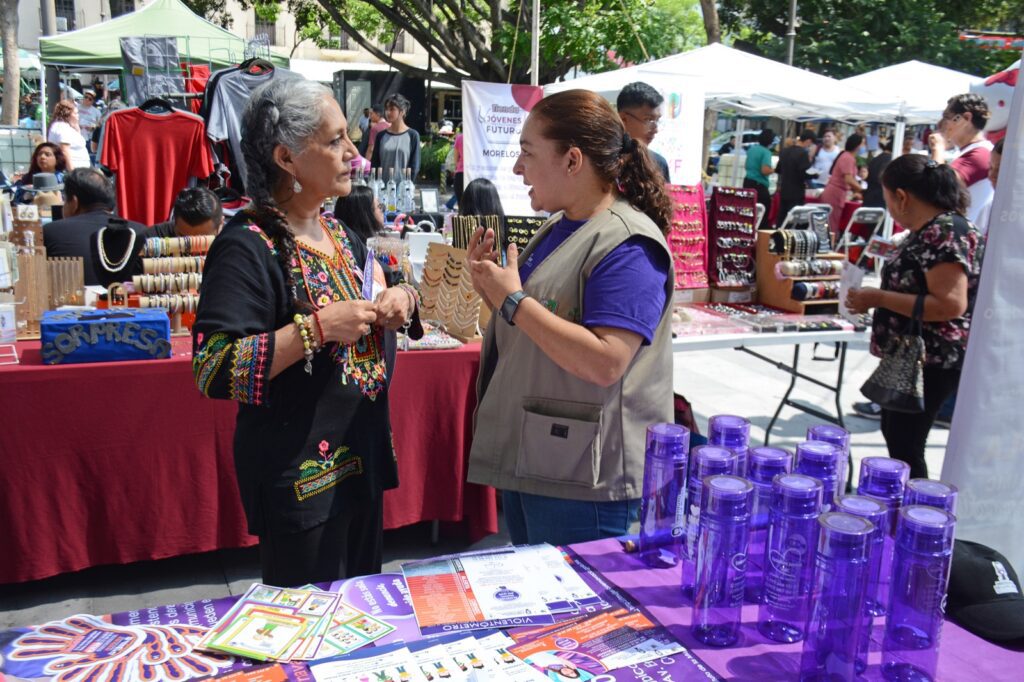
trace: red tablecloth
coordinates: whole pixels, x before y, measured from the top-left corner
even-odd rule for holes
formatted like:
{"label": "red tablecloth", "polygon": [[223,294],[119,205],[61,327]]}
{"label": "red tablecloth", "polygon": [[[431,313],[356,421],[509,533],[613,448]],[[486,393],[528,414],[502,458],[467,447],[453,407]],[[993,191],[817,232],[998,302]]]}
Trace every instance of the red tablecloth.
{"label": "red tablecloth", "polygon": [[[174,357],[167,360],[48,367],[40,364],[39,343],[18,343],[22,365],[0,367],[0,552],[0,583],[26,581],[98,565],[124,563],[255,544],[256,538],[248,535],[234,475],[232,448],[236,404],[204,398],[193,385],[188,339],[174,339]],[[473,539],[498,531],[494,490],[464,483],[480,347],[471,344],[460,350],[400,352],[392,387],[392,418],[401,485],[385,497],[385,528],[393,528],[425,520],[465,521]]]}

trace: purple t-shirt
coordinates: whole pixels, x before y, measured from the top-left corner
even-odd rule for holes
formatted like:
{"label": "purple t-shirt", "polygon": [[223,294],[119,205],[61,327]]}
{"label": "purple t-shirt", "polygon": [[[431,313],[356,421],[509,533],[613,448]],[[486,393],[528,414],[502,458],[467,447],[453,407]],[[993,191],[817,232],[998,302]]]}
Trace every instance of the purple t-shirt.
{"label": "purple t-shirt", "polygon": [[[670,267],[666,252],[650,239],[642,236],[632,236],[606,255],[593,270],[584,292],[584,305],[581,324],[586,327],[612,327],[633,332],[643,337],[643,345],[650,345],[661,317],[666,299],[665,288]],[[548,233],[519,268],[521,281],[525,284],[529,277],[545,258],[587,221],[574,221],[563,217]]]}

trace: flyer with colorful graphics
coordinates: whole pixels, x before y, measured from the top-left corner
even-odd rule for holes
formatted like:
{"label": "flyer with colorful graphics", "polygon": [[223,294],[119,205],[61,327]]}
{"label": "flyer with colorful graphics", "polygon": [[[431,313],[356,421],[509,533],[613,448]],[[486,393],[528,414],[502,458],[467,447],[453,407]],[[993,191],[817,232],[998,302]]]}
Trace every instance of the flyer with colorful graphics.
{"label": "flyer with colorful graphics", "polygon": [[499,551],[451,556],[402,564],[420,631],[425,635],[468,630],[550,623],[555,621],[540,595],[531,585],[530,576],[537,570],[511,548]]}
{"label": "flyer with colorful graphics", "polygon": [[520,633],[517,643],[509,648],[511,652],[545,674],[553,673],[557,679],[579,675],[581,679],[640,664],[678,653],[686,649],[663,628],[656,626],[641,613],[619,610],[588,617],[560,628],[528,634]]}
{"label": "flyer with colorful graphics", "polygon": [[381,639],[395,630],[393,626],[368,614],[348,605],[343,602],[339,602],[323,640],[327,646],[321,648],[317,658],[333,655],[346,654],[372,642]]}
{"label": "flyer with colorful graphics", "polygon": [[310,671],[317,682],[427,682],[426,678],[417,667],[409,649],[402,642],[381,647],[372,647],[353,652],[345,656],[331,658],[309,664]]}
{"label": "flyer with colorful graphics", "polygon": [[534,562],[543,568],[533,576],[534,584],[551,613],[558,613],[578,610],[582,607],[600,604],[601,599],[572,567],[565,553],[550,544],[519,546],[515,548],[516,554],[529,560]]}

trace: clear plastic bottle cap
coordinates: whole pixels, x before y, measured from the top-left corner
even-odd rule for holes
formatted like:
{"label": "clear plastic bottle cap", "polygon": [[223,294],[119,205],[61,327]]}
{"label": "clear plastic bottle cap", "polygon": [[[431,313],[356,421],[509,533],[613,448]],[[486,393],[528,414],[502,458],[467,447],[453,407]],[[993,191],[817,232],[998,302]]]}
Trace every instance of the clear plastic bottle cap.
{"label": "clear plastic bottle cap", "polygon": [[715,444],[736,447],[747,445],[749,439],[750,421],[742,417],[734,415],[717,415],[711,417],[709,421],[709,440]]}
{"label": "clear plastic bottle cap", "polygon": [[889,507],[880,501],[861,495],[846,495],[838,499],[835,511],[846,513],[867,519],[880,528],[884,529]]}
{"label": "clear plastic bottle cap", "polygon": [[798,471],[824,477],[837,476],[841,459],[844,454],[842,449],[830,443],[819,441],[806,441],[796,445],[796,467]]}
{"label": "clear plastic bottle cap", "polygon": [[807,440],[812,441],[820,441],[827,442],[840,447],[845,451],[849,450],[850,433],[846,430],[838,426],[829,424],[819,424],[809,428],[807,432]]}
{"label": "clear plastic bottle cap", "polygon": [[874,524],[864,518],[841,512],[828,512],[821,514],[818,520],[821,531],[819,542],[818,551],[821,555],[833,558],[854,560],[867,558],[868,544],[876,528]]}
{"label": "clear plastic bottle cap", "polygon": [[779,513],[787,515],[812,515],[820,512],[823,496],[823,483],[818,479],[801,474],[794,473],[778,474],[773,480],[772,487],[771,508]]}
{"label": "clear plastic bottle cap", "polygon": [[896,543],[914,551],[930,553],[943,553],[952,551],[956,518],[949,512],[932,506],[913,505],[900,508],[897,526]]}
{"label": "clear plastic bottle cap", "polygon": [[650,456],[663,458],[682,459],[686,458],[690,435],[689,430],[682,426],[671,423],[658,423],[647,426],[646,454]]}
{"label": "clear plastic bottle cap", "polygon": [[903,501],[904,506],[921,505],[935,507],[944,510],[955,515],[958,490],[955,486],[930,479],[912,479],[906,483]]}
{"label": "clear plastic bottle cap", "polygon": [[787,449],[763,446],[754,448],[749,451],[747,477],[752,482],[764,485],[771,485],[773,479],[776,475],[791,472],[793,456]]}
{"label": "clear plastic bottle cap", "polygon": [[748,481],[740,477],[728,475],[716,475],[704,478],[704,490],[701,513],[721,517],[742,517],[749,515],[753,489],[753,485]]}
{"label": "clear plastic bottle cap", "polygon": [[691,477],[700,480],[708,476],[734,473],[738,462],[738,455],[729,448],[711,445],[702,445],[694,448],[691,452]]}
{"label": "clear plastic bottle cap", "polygon": [[887,497],[901,494],[909,476],[909,465],[904,462],[886,457],[867,457],[861,461],[860,477],[858,488],[858,493]]}

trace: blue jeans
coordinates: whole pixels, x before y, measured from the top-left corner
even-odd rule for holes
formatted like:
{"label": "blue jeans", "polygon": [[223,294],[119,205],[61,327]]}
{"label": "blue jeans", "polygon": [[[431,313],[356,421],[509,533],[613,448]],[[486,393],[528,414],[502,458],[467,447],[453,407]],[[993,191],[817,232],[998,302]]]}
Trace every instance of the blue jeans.
{"label": "blue jeans", "polygon": [[623,535],[627,533],[632,522],[638,519],[640,500],[631,500],[604,502],[577,501],[502,490],[503,510],[512,544],[534,544],[547,542],[556,545],[564,545]]}

